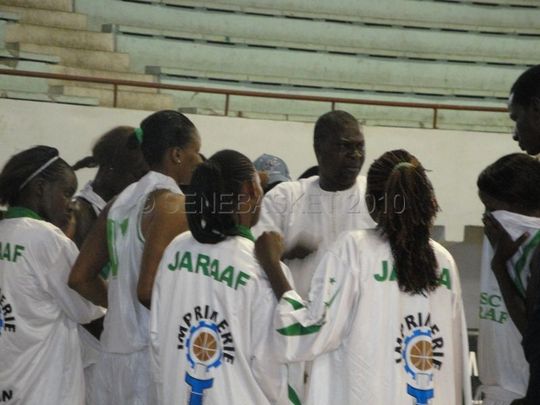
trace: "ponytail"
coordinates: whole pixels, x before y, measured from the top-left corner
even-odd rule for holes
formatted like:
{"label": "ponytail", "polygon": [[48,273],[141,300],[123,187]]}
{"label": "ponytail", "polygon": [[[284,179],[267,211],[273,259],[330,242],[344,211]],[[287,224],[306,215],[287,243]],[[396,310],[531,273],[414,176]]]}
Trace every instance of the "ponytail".
{"label": "ponytail", "polygon": [[384,153],[370,168],[368,174],[368,194],[374,204],[375,216],[378,224],[378,228],[387,239],[390,245],[396,269],[398,283],[400,290],[412,294],[423,294],[435,290],[439,285],[437,273],[438,264],[432,247],[430,243],[430,233],[434,218],[439,208],[436,201],[432,185],[426,175],[425,170],[417,159],[406,151],[401,150]]}
{"label": "ponytail", "polygon": [[136,155],[140,154],[140,146],[135,135],[135,128],[128,126],[117,126],[108,131],[98,138],[92,149],[92,155],[83,158],[75,163],[71,168],[75,171],[84,168],[109,167],[116,167],[125,168],[129,167],[131,162],[137,158]]}
{"label": "ponytail", "polygon": [[250,160],[245,156],[238,152],[230,150],[223,150],[215,154],[205,162],[201,163],[194,171],[190,188],[190,193],[186,195],[187,216],[189,227],[195,239],[200,242],[213,244],[223,241],[229,236],[239,235],[236,213],[240,198],[240,194],[243,181],[252,180],[255,174],[255,170]]}
{"label": "ponytail", "polygon": [[96,160],[93,156],[88,156],[76,162],[72,167],[73,170],[76,171],[82,168],[94,168],[98,166],[98,162]]}

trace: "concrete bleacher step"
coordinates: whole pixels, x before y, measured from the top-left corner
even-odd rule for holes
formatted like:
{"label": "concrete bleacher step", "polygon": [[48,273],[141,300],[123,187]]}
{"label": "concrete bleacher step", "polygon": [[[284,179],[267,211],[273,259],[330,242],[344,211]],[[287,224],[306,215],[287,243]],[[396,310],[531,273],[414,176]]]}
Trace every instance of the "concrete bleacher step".
{"label": "concrete bleacher step", "polygon": [[540,8],[540,3],[536,0],[451,0],[455,3],[460,3],[465,5],[470,4],[484,4],[492,6],[494,5],[505,6],[524,6],[534,8]]}
{"label": "concrete bleacher step", "polygon": [[[174,101],[171,95],[163,94],[156,94],[119,90],[117,96],[117,107],[124,108],[144,110],[153,110],[170,109],[174,108]],[[50,86],[50,94],[83,97],[97,98],[102,106],[109,107],[113,106],[114,95],[112,90],[100,89],[76,86]]]}
{"label": "concrete bleacher step", "polygon": [[73,0],[2,0],[2,5],[32,8],[51,10],[70,12],[73,11]]}
{"label": "concrete bleacher step", "polygon": [[120,72],[125,72],[129,71],[130,65],[130,61],[129,54],[125,53],[102,51],[88,50],[73,48],[41,45],[26,43],[10,43],[6,45],[8,49],[17,49],[23,52],[39,53],[44,54],[55,55],[59,57],[62,65],[82,68]]}
{"label": "concrete bleacher step", "polygon": [[87,19],[86,15],[73,12],[68,12],[52,10],[47,10],[24,7],[6,6],[0,3],[0,15],[3,13],[8,13],[17,16],[18,21],[25,24],[30,24],[53,27],[71,29],[86,30],[87,26]]}
{"label": "concrete bleacher step", "polygon": [[[144,36],[182,41],[198,41],[210,43],[218,43],[228,46],[250,46],[288,49],[295,52],[300,50],[331,53],[360,54],[373,56],[394,57],[405,59],[413,58],[458,61],[469,61],[511,64],[535,64],[536,42],[527,37],[512,35],[503,35],[497,36],[488,34],[409,29],[406,34],[402,28],[388,27],[368,27],[361,25],[345,24],[311,21],[302,21],[280,18],[276,24],[276,18],[235,14],[224,16],[208,13],[207,24],[202,25],[203,13],[189,10],[179,15],[183,19],[178,21],[178,28],[172,29],[157,27],[153,28],[118,24],[107,24],[102,27],[103,32],[114,32],[118,35]],[[276,30],[275,25],[279,25],[280,29]]]}
{"label": "concrete bleacher step", "polygon": [[[244,91],[261,91],[272,93],[351,99],[360,99],[385,102],[394,102],[470,106],[504,109],[504,102],[497,100],[485,100],[403,94],[383,94],[375,92],[351,92],[328,89],[307,90],[284,86],[264,86],[246,82],[221,82],[191,78],[185,78],[157,75],[162,84]],[[229,115],[249,118],[311,122],[331,108],[330,102],[321,102],[260,98],[245,96],[231,96],[229,100]],[[364,125],[383,126],[395,126],[419,128],[433,128],[433,110],[410,107],[392,107],[343,103],[336,103],[334,108],[348,111],[361,120]],[[438,113],[437,128],[442,129],[465,129],[469,131],[485,131],[488,127],[491,132],[510,132],[513,125],[506,112],[455,111],[440,109]],[[175,91],[163,90],[162,92],[172,94],[178,106],[184,108],[196,108],[199,114],[224,115],[225,95],[188,91]]]}
{"label": "concrete bleacher step", "polygon": [[21,24],[8,24],[5,28],[4,38],[6,42],[32,43],[38,45],[56,46],[89,50],[106,51],[110,52],[114,50],[114,39],[112,34],[86,31],[75,29],[60,28],[20,23]]}
{"label": "concrete bleacher step", "polygon": [[0,21],[7,22],[17,22],[20,20],[20,16],[17,14],[11,11],[6,9],[0,5]]}
{"label": "concrete bleacher step", "polygon": [[[155,76],[148,74],[144,74],[120,72],[116,72],[92,69],[85,69],[58,65],[51,67],[50,71],[53,73],[80,76],[109,79],[116,79],[152,83],[156,82]],[[71,81],[53,79],[48,81],[50,85],[73,85],[79,87],[86,87],[110,90],[113,85],[99,83]],[[127,86],[122,86],[119,88],[123,91],[133,91],[143,93],[158,93],[158,89],[150,88]]]}
{"label": "concrete bleacher step", "polygon": [[[296,18],[320,19],[344,22],[354,22],[411,27],[418,27],[488,32],[501,32],[540,33],[537,17],[539,12],[537,8],[524,9],[520,8],[505,9],[505,12],[512,14],[512,18],[501,18],[501,8],[472,4],[457,5],[447,1],[372,1],[342,0],[338,2],[331,2],[306,0],[144,0],[126,0],[135,3],[159,3],[174,8],[181,7],[204,8],[215,10],[273,16],[286,16]],[[89,3],[84,0],[76,0],[77,4],[86,2],[88,7],[95,7],[94,2],[108,0],[95,0]]]}
{"label": "concrete bleacher step", "polygon": [[0,60],[2,65],[7,65],[11,67],[15,68],[20,61],[31,61],[44,63],[51,64],[56,64],[60,62],[60,58],[58,56],[52,55],[29,52],[24,52],[17,49],[10,49],[0,48]]}
{"label": "concrete bleacher step", "polygon": [[0,90],[0,98],[5,98],[17,100],[37,101],[42,102],[53,102],[67,104],[87,106],[99,106],[98,100],[94,98],[84,97],[75,97],[59,95],[55,96],[51,96],[44,93],[37,93],[29,92],[4,90]]}

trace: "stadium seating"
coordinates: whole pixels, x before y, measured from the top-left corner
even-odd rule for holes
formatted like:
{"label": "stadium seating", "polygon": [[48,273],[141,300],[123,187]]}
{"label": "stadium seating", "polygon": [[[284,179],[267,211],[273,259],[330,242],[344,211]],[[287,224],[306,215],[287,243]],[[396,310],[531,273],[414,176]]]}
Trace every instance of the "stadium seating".
{"label": "stadium seating", "polygon": [[[535,54],[540,34],[540,7],[532,0],[439,1],[435,0],[385,1],[349,0],[327,2],[320,0],[132,0],[74,0],[4,0],[0,11],[16,19],[4,23],[2,41],[8,48],[28,53],[54,55],[60,59],[48,65],[48,71],[99,77],[117,78],[240,91],[259,91],[339,98],[504,108],[510,86],[520,72],[536,63]],[[228,99],[222,94],[127,88],[120,88],[118,104],[131,108],[154,108],[169,107],[205,114],[225,114],[245,117],[310,121],[332,106],[328,103],[234,96]],[[508,131],[512,125],[505,113],[438,109],[436,120],[431,109],[343,104],[337,103],[333,107],[348,109],[368,125],[431,127],[435,120],[438,128],[493,131]],[[49,94],[94,98],[102,105],[111,105],[113,96],[110,85],[47,81]]]}

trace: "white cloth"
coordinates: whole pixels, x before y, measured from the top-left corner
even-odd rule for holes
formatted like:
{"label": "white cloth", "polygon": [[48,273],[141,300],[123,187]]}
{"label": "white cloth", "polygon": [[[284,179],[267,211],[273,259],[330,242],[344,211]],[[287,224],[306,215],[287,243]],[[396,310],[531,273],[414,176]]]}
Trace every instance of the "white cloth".
{"label": "white cloth", "polygon": [[85,200],[90,203],[96,215],[96,216],[100,216],[99,215],[106,205],[106,201],[103,200],[101,196],[94,192],[92,185],[92,181],[88,181],[85,185],[74,197],[79,197]]}
{"label": "white cloth", "polygon": [[[481,265],[481,286],[479,314],[480,318],[478,346],[479,375],[485,395],[494,400],[503,400],[508,405],[515,399],[526,396],[529,375],[529,367],[524,355],[521,343],[522,337],[509,315],[502,296],[497,280],[491,269],[491,263],[494,253],[489,241],[485,237],[483,245],[483,251]],[[507,264],[508,272],[524,296],[529,275],[529,263],[533,252],[540,242],[540,218],[530,217],[506,211],[494,211],[492,214],[515,240],[525,232],[529,232],[530,236],[522,245],[518,251]]]}
{"label": "white cloth", "polygon": [[[104,322],[104,329],[101,337],[102,351],[109,353],[131,355],[141,359],[140,351],[147,351],[149,347],[149,310],[138,301],[137,289],[141,260],[145,242],[140,227],[140,220],[149,194],[156,190],[165,189],[178,194],[182,193],[173,178],[151,171],[137,182],[129,186],[117,197],[108,214],[107,229],[111,272],[108,284],[108,309]],[[118,404],[112,399],[133,390],[127,397],[140,398],[147,398],[146,387],[132,383],[140,378],[151,380],[150,366],[147,362],[138,363],[127,359],[122,363],[129,365],[121,371],[111,367],[103,369],[100,365],[100,372],[106,373],[105,378],[111,381],[110,387],[117,392],[110,397],[112,405]],[[153,405],[156,401],[152,399],[145,404]],[[141,405],[146,402],[136,402]]]}
{"label": "white cloth", "polygon": [[0,220],[0,304],[2,308],[0,319],[0,390],[3,398],[11,397],[9,404],[84,405],[84,384],[81,351],[76,323],[86,323],[103,315],[103,309],[93,305],[67,286],[69,273],[78,253],[76,246],[56,227],[44,221],[27,218],[15,218]]}
{"label": "white cloth", "polygon": [[274,324],[281,339],[282,351],[278,352],[286,361],[314,361],[306,404],[311,405],[344,404],[383,404],[387,405],[424,404],[428,402],[415,401],[412,395],[431,397],[430,405],[460,405],[464,397],[466,405],[471,405],[470,377],[467,368],[468,348],[459,277],[454,261],[448,252],[436,242],[432,243],[438,263],[438,273],[442,284],[433,292],[425,295],[411,295],[400,291],[392,271],[393,261],[390,245],[373,230],[350,232],[341,236],[325,255],[313,278],[308,301],[303,301],[295,291],[286,292],[278,304]]}
{"label": "white cloth", "polygon": [[[99,389],[91,393],[90,397],[93,404],[100,405],[110,404],[113,405],[157,405],[157,399],[156,386],[151,378],[148,374],[148,368],[140,365],[150,364],[149,353],[149,347],[137,352],[126,354],[107,353],[102,352],[94,373],[94,383]],[[109,377],[113,375],[113,380]],[[132,388],[137,386],[137,390]]]}
{"label": "white cloth", "polygon": [[307,298],[313,272],[320,260],[320,252],[333,243],[342,232],[349,230],[357,230],[374,228],[376,224],[370,216],[365,201],[366,177],[359,176],[355,184],[347,190],[332,192],[321,189],[318,176],[314,176],[307,179],[291,182],[283,182],[266,194],[263,200],[260,220],[253,230],[256,237],[266,231],[277,231],[284,237],[285,253],[299,245],[313,249],[313,253],[303,259],[286,260],[285,262],[290,269],[294,280],[296,290],[302,297]]}
{"label": "white cloth", "polygon": [[158,270],[153,292],[151,311],[151,354],[155,379],[158,384],[162,404],[187,404],[194,393],[203,391],[205,405],[231,404],[246,405],[285,404],[287,399],[285,366],[278,364],[275,357],[276,349],[273,339],[272,318],[277,302],[264,273],[254,256],[254,242],[241,236],[231,237],[217,244],[201,244],[194,239],[189,231],[176,237],[166,250]]}

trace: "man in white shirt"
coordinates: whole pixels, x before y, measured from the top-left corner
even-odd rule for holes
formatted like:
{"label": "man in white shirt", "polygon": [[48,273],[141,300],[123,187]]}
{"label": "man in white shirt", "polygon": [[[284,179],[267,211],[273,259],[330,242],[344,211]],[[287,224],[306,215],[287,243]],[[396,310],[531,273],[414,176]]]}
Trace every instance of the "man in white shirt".
{"label": "man in white shirt", "polygon": [[[307,300],[313,273],[321,259],[322,253],[343,231],[373,228],[376,224],[369,215],[365,200],[366,178],[358,175],[365,160],[365,143],[363,134],[356,118],[344,111],[332,111],[320,116],[315,125],[314,134],[314,149],[319,167],[319,175],[297,181],[281,183],[266,194],[264,198],[259,222],[253,229],[255,236],[259,236],[265,231],[277,231],[283,236],[285,248],[283,259],[291,271],[296,291]],[[289,376],[290,392],[294,392],[293,396],[300,404],[304,396],[306,375],[303,370],[303,363],[289,364]]]}

